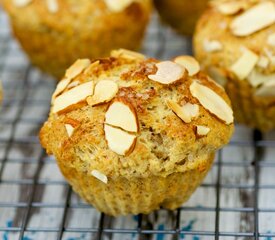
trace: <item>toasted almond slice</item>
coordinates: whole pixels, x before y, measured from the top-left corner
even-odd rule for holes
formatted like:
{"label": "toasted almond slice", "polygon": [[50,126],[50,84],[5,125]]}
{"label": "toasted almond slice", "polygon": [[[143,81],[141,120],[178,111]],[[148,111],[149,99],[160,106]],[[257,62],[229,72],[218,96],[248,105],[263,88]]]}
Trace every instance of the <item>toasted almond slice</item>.
{"label": "toasted almond slice", "polygon": [[234,19],[231,23],[230,28],[233,34],[240,37],[244,36],[248,36],[271,25],[275,22],[275,6],[274,2],[270,1],[263,1],[248,10],[239,16]]}
{"label": "toasted almond slice", "polygon": [[223,49],[223,45],[221,44],[222,43],[216,40],[211,40],[205,39],[203,42],[203,46],[205,51],[208,52],[214,52],[221,51]]}
{"label": "toasted almond slice", "polygon": [[273,33],[269,35],[267,41],[267,43],[271,46],[275,46],[275,33]]}
{"label": "toasted almond slice", "polygon": [[257,61],[257,66],[261,68],[267,68],[269,64],[269,59],[268,58],[264,56],[260,56],[258,62]]}
{"label": "toasted almond slice", "polygon": [[14,5],[17,7],[24,7],[31,3],[33,1],[31,0],[13,0]]}
{"label": "toasted almond slice", "polygon": [[65,124],[65,126],[69,139],[71,137],[74,131],[74,127],[73,126],[69,124]]}
{"label": "toasted almond slice", "polygon": [[190,88],[191,94],[201,103],[203,107],[209,111],[217,117],[222,120],[227,124],[229,124],[233,123],[233,112],[231,108],[224,100],[224,99],[211,89],[201,84],[196,81],[195,81],[191,84]]}
{"label": "toasted almond slice", "polygon": [[93,95],[94,89],[94,82],[92,81],[80,85],[64,93],[56,98],[53,103],[53,110],[52,108],[53,113],[58,113],[65,110],[66,109],[71,106],[85,101],[87,97]]}
{"label": "toasted almond slice", "polygon": [[187,69],[189,76],[193,76],[199,72],[200,70],[200,65],[198,61],[194,58],[190,56],[180,56],[176,58],[175,57],[174,62],[182,66],[186,69]]}
{"label": "toasted almond slice", "polygon": [[90,106],[94,106],[101,103],[105,103],[111,101],[116,95],[119,89],[117,83],[113,82],[115,81],[106,80],[102,80],[96,84],[94,91],[94,95],[87,98],[87,102]]}
{"label": "toasted almond slice", "polygon": [[50,13],[57,13],[59,9],[59,6],[57,0],[46,0],[47,6]]}
{"label": "toasted almond slice", "polygon": [[92,170],[91,173],[91,175],[98,179],[99,180],[106,184],[108,183],[108,180],[107,176],[100,172],[101,171],[96,170]]}
{"label": "toasted almond slice", "polygon": [[111,57],[119,58],[119,57],[132,60],[144,60],[146,58],[145,55],[144,55],[140,53],[124,49],[117,49],[119,50],[115,50],[111,51]]}
{"label": "toasted almond slice", "polygon": [[253,70],[250,75],[249,75],[247,79],[248,79],[248,81],[253,87],[257,87],[261,85],[262,84],[264,84],[274,79],[275,79],[275,74],[273,74],[265,75],[255,70]]}
{"label": "toasted almond slice", "polygon": [[183,106],[181,106],[175,102],[168,100],[167,103],[168,107],[182,120],[186,123],[190,123],[194,117],[195,119],[199,114],[199,106],[196,104],[192,104],[188,103]]}
{"label": "toasted almond slice", "polygon": [[84,74],[86,74],[90,72],[91,70],[92,72],[94,68],[100,65],[100,61],[98,60],[92,63],[84,70]]}
{"label": "toasted almond slice", "polygon": [[110,149],[114,152],[120,155],[124,156],[130,154],[134,149],[136,142],[136,136],[132,134],[130,134],[120,129],[116,128],[113,127],[106,124],[104,125],[105,137],[107,142]]}
{"label": "toasted almond slice", "polygon": [[200,136],[205,136],[209,133],[211,129],[205,126],[198,125],[196,126],[197,132],[197,134]]}
{"label": "toasted almond slice", "polygon": [[271,65],[274,66],[275,64],[275,55],[273,55],[273,52],[267,48],[264,48],[264,51],[269,60]]}
{"label": "toasted almond slice", "polygon": [[104,0],[106,5],[107,5],[108,9],[113,12],[120,12],[127,8],[129,6],[135,1],[133,0]]}
{"label": "toasted almond slice", "polygon": [[273,79],[267,82],[255,92],[255,95],[261,97],[275,97],[275,80],[273,77]]}
{"label": "toasted almond slice", "polygon": [[139,128],[138,123],[136,111],[134,107],[128,102],[122,98],[117,98],[109,107],[105,115],[105,123],[106,123],[113,126],[118,127],[124,130],[131,132],[138,132]]}
{"label": "toasted almond slice", "polygon": [[54,99],[64,91],[70,82],[72,80],[65,78],[58,83],[56,88],[52,96],[52,101],[53,103]]}
{"label": "toasted almond slice", "polygon": [[224,2],[220,4],[218,4],[217,8],[219,12],[223,14],[224,15],[233,15],[237,13],[243,9],[245,8],[244,3],[238,0],[239,1],[225,2]]}
{"label": "toasted almond slice", "polygon": [[79,85],[81,83],[78,81],[74,81],[69,84],[68,85],[66,88],[68,89],[68,90],[73,88]]}
{"label": "toasted almond slice", "polygon": [[237,76],[239,80],[243,80],[250,74],[257,63],[259,59],[259,56],[255,54],[255,53],[248,49],[245,49],[242,56],[231,66],[230,70]]}
{"label": "toasted almond slice", "polygon": [[66,72],[65,77],[69,79],[72,79],[76,77],[88,67],[91,63],[92,62],[88,59],[78,59],[73,65],[68,68]]}
{"label": "toasted almond slice", "polygon": [[157,70],[156,74],[152,75],[149,75],[148,78],[154,81],[158,82],[162,84],[171,84],[179,80],[184,76],[185,70],[182,66],[178,64],[171,61],[162,61],[164,62],[157,63],[156,66],[158,70]]}

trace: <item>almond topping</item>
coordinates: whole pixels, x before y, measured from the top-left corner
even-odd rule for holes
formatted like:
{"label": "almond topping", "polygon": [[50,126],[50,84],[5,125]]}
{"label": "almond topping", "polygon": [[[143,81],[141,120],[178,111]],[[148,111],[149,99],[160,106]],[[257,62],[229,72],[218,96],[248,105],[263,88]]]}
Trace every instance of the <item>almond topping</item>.
{"label": "almond topping", "polygon": [[137,116],[135,108],[128,102],[126,101],[122,98],[118,98],[110,105],[105,115],[105,123],[106,123],[113,126],[118,127],[126,131],[133,132],[137,133],[139,129],[138,124]]}
{"label": "almond topping", "polygon": [[194,104],[188,103],[183,106],[181,106],[175,102],[169,100],[167,103],[168,107],[182,120],[186,123],[190,123],[194,117],[195,119],[199,114],[199,106],[196,104]]}
{"label": "almond topping", "polygon": [[211,89],[205,86],[198,83],[198,82],[195,81],[191,84],[190,89],[191,93],[194,97],[198,99],[198,100],[202,105],[205,108],[217,117],[222,120],[227,124],[229,124],[233,123],[233,112],[230,106],[226,103],[224,99]]}
{"label": "almond topping", "polygon": [[70,82],[72,80],[65,78],[64,79],[60,81],[57,85],[56,89],[53,94],[52,97],[52,101],[53,103],[54,99],[64,91]]}
{"label": "almond topping", "polygon": [[88,59],[78,59],[72,66],[68,68],[66,72],[65,77],[69,79],[72,79],[76,77],[88,67],[91,63],[92,62]]}
{"label": "almond topping", "polygon": [[275,97],[275,80],[273,77],[273,79],[267,82],[255,92],[255,95],[261,97]]}
{"label": "almond topping", "polygon": [[47,0],[47,5],[49,12],[54,13],[58,12],[59,8],[59,6],[57,0]]}
{"label": "almond topping", "polygon": [[157,70],[156,74],[152,75],[149,75],[148,78],[154,81],[158,82],[162,84],[171,84],[179,80],[184,76],[185,70],[182,66],[178,64],[171,61],[166,61],[155,64],[158,70]]}
{"label": "almond topping", "polygon": [[136,136],[128,133],[120,129],[116,128],[113,127],[106,124],[104,126],[105,135],[109,148],[114,152],[120,155],[124,156],[130,154],[134,149],[136,142]]}
{"label": "almond topping", "polygon": [[105,103],[111,101],[116,95],[119,89],[117,83],[114,82],[109,80],[102,80],[96,84],[94,91],[94,95],[87,98],[87,102],[90,106],[94,106],[101,103]]}
{"label": "almond topping", "polygon": [[107,176],[100,172],[101,171],[96,170],[92,170],[91,175],[92,175],[99,180],[106,184],[108,183],[108,179]]}
{"label": "almond topping", "polygon": [[243,9],[245,8],[243,7],[245,7],[243,2],[241,2],[238,0],[239,1],[228,2],[224,2],[218,5],[217,7],[218,11],[224,15],[233,15],[237,13]]}
{"label": "almond topping", "polygon": [[65,124],[65,126],[69,139],[71,137],[74,131],[74,127],[73,126],[69,124]]}
{"label": "almond topping", "polygon": [[81,83],[78,81],[74,81],[70,83],[67,87],[68,90],[73,88],[79,85]]}
{"label": "almond topping", "polygon": [[257,87],[274,79],[275,78],[275,74],[273,74],[265,75],[255,70],[254,69],[248,77],[248,81],[253,87]]}
{"label": "almond topping", "polygon": [[94,68],[100,65],[100,61],[98,60],[92,63],[85,69],[84,74],[86,74],[92,71],[93,71]]}
{"label": "almond topping", "polygon": [[275,33],[271,33],[273,34],[269,35],[267,41],[270,46],[275,46]]}
{"label": "almond topping", "polygon": [[221,69],[217,67],[212,66],[208,68],[208,72],[210,76],[212,79],[211,78],[210,82],[213,78],[215,83],[219,83],[216,85],[222,87],[226,86],[228,79],[227,81],[226,73]]}
{"label": "almond topping", "polygon": [[232,65],[230,70],[237,76],[239,80],[244,80],[251,72],[257,63],[259,58],[256,54],[248,49],[245,49],[243,55]]}
{"label": "almond topping", "polygon": [[196,126],[197,132],[197,134],[200,136],[205,136],[210,132],[210,128],[209,128],[205,126],[202,126],[198,125]]}
{"label": "almond topping", "polygon": [[200,70],[200,65],[196,59],[190,56],[180,56],[176,58],[175,57],[174,62],[182,66],[186,69],[187,69],[189,76],[193,76],[199,72]]}
{"label": "almond topping", "polygon": [[52,108],[53,113],[58,113],[65,110],[70,107],[81,102],[85,102],[86,98],[91,95],[93,95],[94,87],[94,82],[92,81],[80,85],[64,93],[56,98],[53,104],[53,110]]}
{"label": "almond topping", "polygon": [[26,6],[32,2],[32,0],[13,0],[14,5],[17,7],[22,7]]}
{"label": "almond topping", "polygon": [[264,1],[266,2],[261,2],[255,6],[251,8],[233,20],[230,26],[232,33],[237,36],[248,36],[271,25],[275,22],[275,5],[273,2],[269,1]]}
{"label": "almond topping", "polygon": [[133,0],[104,0],[106,5],[107,5],[108,9],[112,11],[113,12],[120,12],[127,8],[129,6],[135,1]]}
{"label": "almond topping", "polygon": [[133,60],[144,60],[146,58],[143,54],[136,52],[124,49],[117,49],[119,50],[114,50],[111,52],[111,56],[117,58],[121,57],[122,58]]}
{"label": "almond topping", "polygon": [[203,43],[204,50],[207,52],[214,52],[221,51],[223,48],[222,44],[219,41],[215,40],[211,40],[205,39]]}

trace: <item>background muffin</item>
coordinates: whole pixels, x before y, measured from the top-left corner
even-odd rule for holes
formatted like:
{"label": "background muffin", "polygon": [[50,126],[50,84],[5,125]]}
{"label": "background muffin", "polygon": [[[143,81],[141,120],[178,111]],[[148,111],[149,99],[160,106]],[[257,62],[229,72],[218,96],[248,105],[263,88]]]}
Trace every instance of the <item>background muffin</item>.
{"label": "background muffin", "polygon": [[275,128],[275,40],[275,1],[251,1],[247,0],[235,1],[218,1],[204,13],[198,24],[194,38],[195,54],[205,70],[211,75],[213,79],[224,85],[231,99],[236,117],[237,121],[258,129],[265,131]]}
{"label": "background muffin", "polygon": [[155,6],[158,11],[161,18],[164,22],[168,24],[181,34],[186,35],[192,35],[195,27],[196,22],[202,13],[205,9],[209,0],[154,0]]}
{"label": "background muffin", "polygon": [[15,0],[0,0],[10,16],[14,34],[17,38],[33,63],[44,71],[57,77],[61,77],[67,67],[69,67],[76,59],[85,57],[94,58],[103,57],[109,54],[112,49],[122,47],[131,49],[135,49],[139,48],[150,15],[151,5],[151,0],[130,0],[126,1],[102,0],[43,0],[25,0],[21,1]]}
{"label": "background muffin", "polygon": [[200,71],[199,64],[191,57],[186,56],[177,58],[173,61],[160,62],[154,59],[145,59],[143,55],[123,50],[112,52],[112,57],[91,62],[87,60],[79,60],[66,72],[66,76],[58,85],[52,99],[52,106],[49,118],[41,130],[40,139],[47,152],[54,155],[63,174],[76,192],[99,210],[111,215],[147,213],[162,206],[169,209],[175,209],[188,199],[195,189],[201,183],[213,162],[215,151],[228,142],[233,130],[233,116],[228,97],[222,88]]}

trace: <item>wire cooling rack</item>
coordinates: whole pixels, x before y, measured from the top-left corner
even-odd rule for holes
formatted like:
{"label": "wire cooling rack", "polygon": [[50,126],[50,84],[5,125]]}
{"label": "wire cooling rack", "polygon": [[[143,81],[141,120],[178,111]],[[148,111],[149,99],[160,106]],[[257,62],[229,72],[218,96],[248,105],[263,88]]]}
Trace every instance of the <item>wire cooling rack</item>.
{"label": "wire cooling rack", "polygon": [[[151,239],[155,240],[180,239],[202,240],[207,239],[259,239],[270,240],[275,238],[275,133],[263,136],[244,127],[237,126],[235,135],[230,145],[219,152],[215,163],[211,171],[202,185],[185,205],[175,211],[159,210],[147,216],[143,215],[112,218],[98,212],[92,207],[83,202],[74,194],[61,175],[53,157],[48,157],[40,145],[37,136],[42,123],[47,119],[50,103],[50,98],[56,83],[53,79],[42,74],[36,69],[31,66],[27,59],[11,36],[6,15],[0,9],[0,77],[3,82],[5,93],[0,119],[0,240],[50,240],[54,239],[73,240],[100,239],[129,240]],[[165,59],[181,54],[191,53],[190,39],[183,39],[159,24],[157,19],[154,15],[146,37],[143,51],[150,56]]]}

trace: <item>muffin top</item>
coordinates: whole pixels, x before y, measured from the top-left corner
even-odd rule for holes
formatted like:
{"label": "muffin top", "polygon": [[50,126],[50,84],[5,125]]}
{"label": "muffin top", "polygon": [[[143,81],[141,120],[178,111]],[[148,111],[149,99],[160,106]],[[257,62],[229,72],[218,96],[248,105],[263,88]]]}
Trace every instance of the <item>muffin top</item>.
{"label": "muffin top", "polygon": [[77,165],[81,170],[90,172],[95,169],[109,177],[129,177],[133,176],[144,177],[150,175],[166,176],[175,172],[183,172],[194,168],[204,170],[204,163],[212,153],[228,142],[233,132],[233,115],[229,100],[223,88],[217,84],[201,71],[198,63],[194,58],[187,56],[178,57],[171,61],[164,61],[160,62],[155,59],[148,59],[141,54],[125,50],[117,50],[112,52],[111,57],[92,61],[85,59],[79,60],[67,70],[64,78],[58,85],[52,97],[52,105],[49,118],[41,130],[40,135],[41,142],[49,154],[54,154],[60,163],[73,168]]}
{"label": "muffin top", "polygon": [[[143,18],[149,14],[151,7],[151,0],[88,0],[43,0],[45,1],[37,0],[0,0],[15,22],[17,20],[22,26],[31,24],[38,27],[42,25],[58,31],[70,31],[82,29],[100,29],[109,25],[110,23],[113,27],[115,23],[119,26],[124,17]],[[47,29],[42,30],[46,31]]]}
{"label": "muffin top", "polygon": [[[216,69],[212,67],[207,71],[219,74],[225,77],[228,76],[240,80],[247,80],[251,86],[258,88],[255,94],[261,96],[269,96],[271,91],[269,90],[271,85],[273,86],[273,97],[275,90],[274,74],[275,70],[275,0],[226,0],[218,1],[213,2],[200,19],[196,29],[195,46],[196,55],[202,63],[203,67],[214,66],[218,67],[220,72]],[[225,81],[225,78],[218,78],[218,80]]]}

